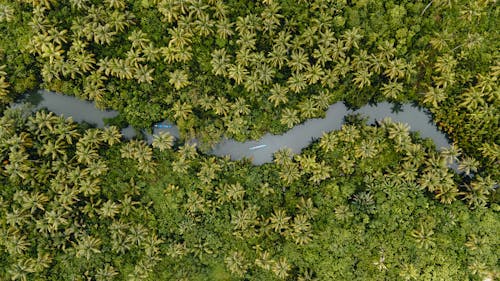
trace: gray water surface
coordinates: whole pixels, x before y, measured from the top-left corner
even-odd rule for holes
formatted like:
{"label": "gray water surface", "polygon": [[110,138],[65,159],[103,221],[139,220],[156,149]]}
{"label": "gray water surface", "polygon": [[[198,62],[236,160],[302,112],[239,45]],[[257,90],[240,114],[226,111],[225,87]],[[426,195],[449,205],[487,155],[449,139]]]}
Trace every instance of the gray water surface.
{"label": "gray water surface", "polygon": [[[418,131],[423,138],[431,138],[438,148],[449,147],[449,143],[445,135],[437,129],[430,118],[428,112],[410,104],[404,104],[397,113],[393,111],[394,105],[386,102],[379,103],[375,105],[367,105],[355,111],[348,110],[341,101],[330,106],[324,118],[311,119],[294,127],[282,135],[273,135],[269,133],[256,141],[239,142],[229,139],[224,139],[213,148],[211,154],[219,156],[229,155],[234,160],[249,158],[256,165],[272,162],[273,154],[280,149],[289,148],[295,153],[300,153],[301,149],[307,147],[313,139],[320,138],[326,132],[340,129],[347,114],[354,113],[360,113],[368,117],[370,123],[389,117],[396,122],[407,123],[412,131]],[[47,91],[38,91],[40,101],[36,105],[35,110],[45,107],[52,112],[69,117],[78,122],[84,121],[96,124],[99,128],[104,126],[103,118],[117,117],[118,112],[109,110],[98,110],[92,102],[84,101],[75,97],[67,96]],[[178,138],[179,132],[176,126],[165,120],[164,124],[172,124],[172,128],[164,129],[153,129],[153,135],[162,131],[167,131]],[[122,130],[122,134],[128,139],[136,135],[133,129],[129,127]],[[153,136],[146,133],[147,141],[151,143]],[[259,145],[267,146],[253,150],[249,149]]]}

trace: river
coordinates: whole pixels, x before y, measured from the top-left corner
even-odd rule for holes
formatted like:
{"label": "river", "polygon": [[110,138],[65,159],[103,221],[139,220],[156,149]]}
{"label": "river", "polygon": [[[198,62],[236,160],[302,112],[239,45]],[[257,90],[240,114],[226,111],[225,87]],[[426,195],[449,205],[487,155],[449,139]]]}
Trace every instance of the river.
{"label": "river", "polygon": [[[444,133],[440,132],[433,123],[427,111],[410,104],[404,104],[397,112],[393,111],[395,105],[385,102],[374,105],[367,105],[355,111],[349,110],[341,101],[330,106],[326,113],[325,118],[314,118],[294,127],[282,135],[265,134],[261,139],[255,141],[239,142],[225,138],[213,148],[211,154],[219,156],[229,155],[234,160],[238,160],[244,157],[251,159],[254,164],[258,165],[272,161],[273,153],[283,148],[290,148],[294,153],[298,153],[315,139],[320,138],[324,132],[340,129],[343,123],[344,116],[351,113],[360,113],[368,117],[370,123],[388,117],[397,122],[407,123],[412,131],[418,131],[422,138],[431,138],[439,149],[449,147],[449,143]],[[35,109],[45,108],[57,114],[61,114],[66,117],[71,116],[75,122],[85,121],[94,124],[98,127],[104,127],[103,118],[109,118],[117,116],[119,112],[108,110],[98,110],[92,102],[80,100],[76,98],[47,91],[39,91],[27,96],[22,102],[27,101],[35,105]],[[167,131],[179,138],[179,130],[172,124],[172,128],[164,129],[154,128],[153,134],[163,131]],[[129,127],[122,130],[123,137],[130,138],[136,134],[133,129]],[[152,135],[146,134],[150,143],[152,139]],[[257,146],[261,148],[250,149]],[[456,164],[451,167],[456,168]]]}

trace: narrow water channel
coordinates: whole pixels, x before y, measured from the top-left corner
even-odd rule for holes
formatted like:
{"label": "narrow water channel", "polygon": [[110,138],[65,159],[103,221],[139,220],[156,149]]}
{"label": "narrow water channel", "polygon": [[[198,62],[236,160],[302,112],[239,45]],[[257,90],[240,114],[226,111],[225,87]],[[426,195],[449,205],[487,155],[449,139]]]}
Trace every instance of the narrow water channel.
{"label": "narrow water channel", "polygon": [[[345,115],[352,113],[360,113],[368,117],[370,123],[388,117],[397,122],[407,123],[412,131],[418,131],[423,138],[431,138],[439,149],[450,146],[446,136],[435,127],[428,112],[410,104],[404,104],[396,113],[393,109],[394,105],[386,102],[365,106],[356,111],[348,110],[343,103],[339,102],[330,106],[324,118],[311,119],[302,124],[296,126],[282,135],[267,134],[257,141],[238,142],[234,140],[224,139],[214,147],[211,153],[218,156],[228,155],[234,160],[238,160],[244,157],[250,158],[254,164],[258,165],[272,161],[273,153],[283,148],[290,148],[294,153],[298,153],[304,148],[310,144],[311,140],[320,138],[324,132],[340,129]],[[97,109],[93,103],[75,98],[47,91],[39,91],[26,97],[24,101],[34,101],[35,106],[34,110],[45,108],[57,114],[61,114],[66,117],[72,117],[76,122],[86,121],[100,127],[104,126],[103,118],[117,117],[118,112],[109,110],[105,111]],[[163,131],[168,131],[173,135],[179,138],[179,131],[174,124],[171,128],[161,129],[154,129],[154,134]],[[134,137],[134,130],[127,128],[121,131],[126,138]],[[152,135],[147,135],[148,141],[152,139]]]}

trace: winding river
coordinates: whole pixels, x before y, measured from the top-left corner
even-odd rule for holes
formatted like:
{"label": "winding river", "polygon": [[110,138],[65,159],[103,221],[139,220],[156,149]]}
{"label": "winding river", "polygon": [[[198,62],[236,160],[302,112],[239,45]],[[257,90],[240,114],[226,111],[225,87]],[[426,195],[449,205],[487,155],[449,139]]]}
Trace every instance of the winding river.
{"label": "winding river", "polygon": [[[341,101],[330,106],[324,118],[311,119],[294,127],[282,135],[267,134],[257,141],[238,142],[230,139],[224,139],[215,146],[211,153],[218,156],[230,155],[231,159],[238,160],[244,157],[252,159],[253,164],[258,165],[272,161],[273,153],[284,147],[290,148],[294,153],[298,153],[314,139],[320,138],[324,132],[340,129],[345,115],[352,113],[360,113],[368,117],[370,122],[388,117],[395,121],[409,124],[412,131],[418,131],[421,137],[432,139],[438,148],[448,147],[449,143],[445,135],[437,129],[430,118],[428,112],[410,104],[404,104],[397,112],[393,110],[394,105],[386,102],[379,103],[375,105],[367,105],[355,111],[349,110]],[[104,126],[103,118],[109,118],[117,116],[118,112],[114,111],[97,109],[93,103],[75,98],[47,91],[39,91],[28,96],[22,101],[31,103],[35,105],[34,111],[44,107],[53,112],[67,117],[71,116],[77,122],[86,121],[100,127]],[[167,131],[179,138],[179,131],[173,123],[171,128],[161,129],[155,128],[153,134],[163,131]],[[135,135],[134,130],[129,127],[122,130],[122,134],[128,139]],[[153,135],[147,135],[147,139],[150,143]]]}

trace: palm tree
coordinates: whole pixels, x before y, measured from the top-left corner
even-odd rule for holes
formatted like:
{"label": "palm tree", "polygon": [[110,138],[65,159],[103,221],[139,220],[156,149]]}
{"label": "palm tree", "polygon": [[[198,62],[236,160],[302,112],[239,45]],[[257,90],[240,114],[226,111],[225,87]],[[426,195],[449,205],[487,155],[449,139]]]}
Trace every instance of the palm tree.
{"label": "palm tree", "polygon": [[316,64],[319,64],[324,68],[327,63],[332,61],[332,49],[327,47],[324,47],[320,45],[318,48],[314,49],[312,56],[316,59]]}
{"label": "palm tree", "polygon": [[405,75],[405,68],[406,64],[404,60],[399,58],[397,58],[389,60],[386,68],[384,72],[384,74],[392,80],[394,80],[398,78],[403,78]]}
{"label": "palm tree", "polygon": [[[149,70],[147,65],[139,65],[135,70],[134,78],[140,83],[146,83],[151,84],[154,79],[152,76],[152,72],[153,73],[155,69],[154,68],[150,69]],[[174,86],[177,90],[180,84],[184,86],[188,84],[189,84],[189,82],[185,82],[181,83],[177,80],[174,79]],[[173,83],[170,81],[169,81],[169,82]]]}
{"label": "palm tree", "polygon": [[315,117],[318,111],[316,102],[312,99],[309,98],[299,102],[298,107],[300,111],[301,117],[301,118],[306,119]]}
{"label": "palm tree", "polygon": [[14,14],[14,10],[11,6],[5,5],[1,5],[0,8],[0,22],[10,22],[15,19]]}
{"label": "palm tree", "polygon": [[98,268],[95,275],[97,281],[109,281],[113,280],[118,273],[115,269],[114,267],[107,263],[106,263],[103,268]]}
{"label": "palm tree", "polygon": [[446,100],[447,96],[446,91],[445,93],[444,88],[438,87],[429,87],[427,92],[424,95],[424,97],[423,102],[426,104],[430,104],[435,108],[437,109],[439,107],[439,103],[445,100]]}
{"label": "palm tree", "polygon": [[278,233],[282,233],[289,228],[289,224],[288,221],[292,218],[287,216],[285,211],[283,210],[277,209],[279,210],[274,210],[273,214],[271,215],[269,219],[269,223],[270,227],[274,229],[274,231]]}
{"label": "palm tree", "polygon": [[93,69],[96,62],[94,58],[94,54],[90,53],[88,53],[84,50],[81,51],[69,57],[69,59],[73,60],[75,64],[76,67],[80,70],[84,72],[87,72]]}
{"label": "palm tree", "polygon": [[281,104],[285,104],[289,101],[287,96],[288,92],[288,88],[283,86],[279,84],[273,84],[272,88],[270,91],[271,95],[268,98],[269,101],[272,102],[274,107],[278,107]]}
{"label": "palm tree", "polygon": [[260,78],[256,72],[252,72],[247,78],[245,82],[244,81],[244,86],[245,90],[251,93],[258,93],[261,91],[262,87],[262,83]]}
{"label": "palm tree", "polygon": [[495,182],[489,177],[484,178],[478,175],[475,180],[474,180],[469,184],[465,184],[466,191],[464,194],[463,200],[466,200],[468,204],[472,209],[480,207],[484,207],[488,202],[488,198],[490,194],[494,191],[495,187]]}
{"label": "palm tree", "polygon": [[152,145],[154,148],[158,148],[161,152],[162,151],[169,149],[173,146],[174,140],[174,136],[172,136],[169,132],[165,132],[163,131],[158,134],[154,135]]}
{"label": "palm tree", "polygon": [[81,142],[81,140],[77,143],[76,148],[76,153],[75,155],[77,158],[78,163],[89,164],[99,158],[99,155],[95,149],[94,149],[89,145],[87,145]]}
{"label": "palm tree", "polygon": [[300,215],[300,214],[295,217],[294,218],[289,231],[287,231],[286,236],[289,236],[295,243],[299,245],[303,245],[307,244],[312,241],[311,226],[312,225],[308,222],[308,218],[304,215]]}
{"label": "palm tree", "polygon": [[108,126],[110,127],[105,127],[102,131],[101,137],[104,142],[111,146],[120,142],[122,135],[121,133],[116,126]]}
{"label": "palm tree", "polygon": [[242,65],[238,64],[235,65],[231,64],[228,69],[228,77],[234,80],[237,85],[239,85],[245,81],[248,74],[248,71]]}
{"label": "palm tree", "polygon": [[274,45],[271,52],[268,53],[268,57],[267,61],[271,66],[276,68],[281,69],[287,61],[288,60],[287,51],[286,47],[279,45]]}
{"label": "palm tree", "polygon": [[66,157],[66,147],[65,143],[63,143],[62,139],[52,140],[48,139],[42,146],[41,151],[41,155],[46,156],[51,156],[51,159],[54,160],[59,157],[64,158]]}
{"label": "palm tree", "polygon": [[281,257],[278,262],[274,263],[271,270],[278,278],[282,279],[286,279],[289,275],[288,271],[290,271],[291,267],[288,263],[286,259],[286,257]]}
{"label": "palm tree", "polygon": [[44,58],[48,58],[50,64],[53,64],[55,60],[62,60],[63,58],[62,56],[64,52],[61,45],[55,45],[51,42],[46,45],[47,46],[42,46],[41,51],[41,57]]}
{"label": "palm tree", "polygon": [[406,123],[402,123],[396,122],[398,123],[392,123],[392,125],[387,128],[388,132],[389,138],[394,140],[397,144],[401,144],[409,141],[409,132],[410,126]]}
{"label": "palm tree", "polygon": [[297,164],[290,161],[291,162],[286,162],[280,167],[279,176],[281,180],[286,184],[284,185],[289,185],[296,181],[296,180],[300,178],[301,174],[300,172]]}
{"label": "palm tree", "polygon": [[453,144],[450,145],[450,146],[441,150],[440,154],[444,159],[445,163],[451,164],[459,160],[458,159],[458,158],[461,154],[461,150],[457,145]]}
{"label": "palm tree", "polygon": [[19,280],[24,281],[29,280],[28,277],[30,274],[35,272],[36,262],[34,259],[30,258],[20,258],[16,260],[16,263],[12,263],[9,269],[7,269],[7,272],[10,277],[11,280]]}
{"label": "palm tree", "polygon": [[273,161],[274,163],[279,165],[283,165],[287,163],[291,163],[293,161],[291,160],[293,153],[292,155],[292,150],[289,148],[285,148],[279,150],[273,154]]}
{"label": "palm tree", "polygon": [[[216,29],[217,27],[216,33],[219,38],[226,40],[231,36],[234,35],[234,31],[232,29],[233,23],[228,20],[227,18],[222,18],[224,19],[219,19],[216,24]],[[217,3],[221,3],[223,2],[219,2]]]}
{"label": "palm tree", "polygon": [[96,44],[98,44],[102,45],[106,44],[108,45],[112,43],[113,37],[116,33],[115,31],[111,31],[111,26],[108,24],[104,25],[97,23],[92,23],[89,27],[90,31],[88,31],[90,35],[91,33],[93,39]]}
{"label": "palm tree", "polygon": [[298,111],[294,109],[288,108],[284,108],[281,115],[280,123],[287,126],[289,128],[291,128],[296,124],[300,122],[300,120],[298,116]]}
{"label": "palm tree", "polygon": [[223,96],[219,96],[214,102],[212,106],[212,108],[215,113],[216,114],[220,116],[227,116],[230,110],[230,104],[228,100]]}
{"label": "palm tree", "polygon": [[349,49],[353,46],[356,48],[359,48],[358,43],[363,37],[362,32],[364,31],[358,27],[354,27],[345,31],[342,37],[344,40],[346,48]]}
{"label": "palm tree", "polygon": [[354,73],[354,77],[352,80],[355,85],[360,89],[364,88],[366,86],[370,86],[371,84],[370,76],[373,74],[370,72],[366,69],[360,69]]}
{"label": "palm tree", "polygon": [[245,274],[249,266],[245,258],[242,253],[238,252],[233,252],[230,256],[226,257],[225,257],[224,261],[227,267],[231,273],[237,275],[235,276],[243,277]]}
{"label": "palm tree", "polygon": [[179,90],[186,86],[190,84],[189,78],[188,75],[185,70],[181,70],[177,69],[173,72],[169,74],[170,78],[169,83],[173,85],[176,90]]}
{"label": "palm tree", "polygon": [[107,22],[115,31],[115,32],[120,33],[122,32],[133,23],[134,17],[134,15],[128,11],[122,11],[114,10],[110,13],[108,13],[108,17]]}
{"label": "palm tree", "polygon": [[126,5],[124,1],[125,0],[104,0],[105,4],[107,4],[110,10],[111,9],[116,9],[121,10],[119,9],[124,9]]}
{"label": "palm tree", "polygon": [[323,151],[327,153],[334,150],[338,143],[337,136],[334,132],[323,132],[323,134],[319,142],[319,146]]}
{"label": "palm tree", "polygon": [[241,97],[237,97],[234,103],[230,106],[231,108],[231,110],[235,116],[246,115],[250,114],[251,111],[249,106],[245,100],[245,99]]}
{"label": "palm tree", "polygon": [[177,26],[178,27],[173,27],[168,29],[169,32],[171,36],[171,38],[169,42],[169,46],[180,48],[188,45],[192,43],[191,42],[192,33],[185,29],[181,27]]}
{"label": "palm tree", "polygon": [[88,164],[87,167],[82,174],[87,174],[93,177],[97,177],[101,175],[104,175],[108,170],[107,164],[106,164],[105,160],[99,159],[96,161],[94,161]]}
{"label": "palm tree", "polygon": [[275,75],[275,69],[266,63],[264,62],[265,58],[258,62],[255,68],[255,72],[257,73],[260,80],[261,80],[262,84],[267,85],[271,84],[272,81]]}
{"label": "palm tree", "polygon": [[85,196],[90,196],[98,194],[101,189],[100,185],[99,187],[100,180],[99,178],[95,178],[93,179],[89,177],[83,177],[78,184],[78,192],[82,193]]}
{"label": "palm tree", "polygon": [[226,49],[222,48],[224,49],[217,49],[213,50],[211,54],[212,58],[210,62],[210,63],[212,67],[212,72],[216,75],[226,76],[228,67],[231,57],[231,56],[227,54]]}
{"label": "palm tree", "polygon": [[0,76],[0,101],[6,101],[8,100],[7,97],[9,93],[8,87],[9,89],[10,85],[5,79],[7,79],[3,76]]}
{"label": "palm tree", "polygon": [[316,64],[315,65],[307,67],[305,76],[308,81],[308,84],[311,85],[321,80],[321,79],[325,74],[324,70],[323,69],[320,65]]}
{"label": "palm tree", "polygon": [[393,81],[388,82],[390,83],[385,83],[383,84],[381,89],[382,93],[383,96],[389,99],[398,100],[399,96],[403,91],[403,84],[399,82]]}
{"label": "palm tree", "polygon": [[293,91],[294,93],[298,93],[305,89],[307,86],[306,78],[304,74],[303,73],[295,72],[288,78],[287,82],[289,89]]}
{"label": "palm tree", "polygon": [[141,50],[145,48],[150,42],[151,41],[147,38],[147,34],[140,30],[141,29],[135,29],[137,30],[133,30],[127,39],[132,43],[132,48]]}
{"label": "palm tree", "polygon": [[475,111],[478,107],[482,105],[483,106],[486,104],[484,99],[482,98],[486,95],[484,93],[475,87],[471,87],[464,93],[460,96],[462,102],[458,105],[470,111]]}
{"label": "palm tree", "polygon": [[293,50],[290,59],[287,63],[287,65],[292,71],[296,73],[302,70],[307,68],[310,65],[308,55],[301,49],[297,50]]}
{"label": "palm tree", "polygon": [[470,176],[471,174],[476,173],[479,167],[480,163],[475,159],[471,157],[465,157],[459,161],[458,170],[463,171],[466,176]]}
{"label": "palm tree", "polygon": [[80,237],[77,238],[77,242],[72,242],[75,250],[75,254],[76,258],[83,257],[89,261],[91,257],[96,254],[101,253],[99,249],[100,245],[101,245],[101,241],[99,238],[88,235],[85,234]]}

